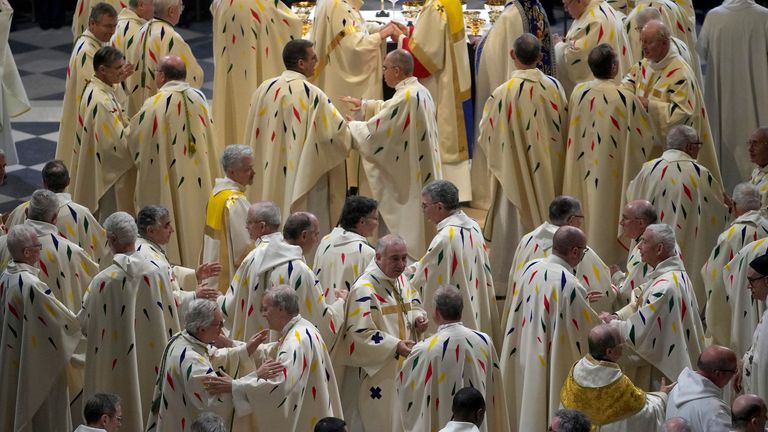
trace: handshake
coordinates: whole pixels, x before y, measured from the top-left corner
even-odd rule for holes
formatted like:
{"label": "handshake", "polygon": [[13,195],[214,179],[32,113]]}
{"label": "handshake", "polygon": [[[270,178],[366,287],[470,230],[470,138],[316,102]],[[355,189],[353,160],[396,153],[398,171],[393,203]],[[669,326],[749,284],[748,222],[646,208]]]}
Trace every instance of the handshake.
{"label": "handshake", "polygon": [[398,42],[401,35],[405,36],[409,36],[409,29],[403,24],[395,21],[391,21],[380,29],[378,33],[381,37],[382,41],[388,38],[394,42]]}

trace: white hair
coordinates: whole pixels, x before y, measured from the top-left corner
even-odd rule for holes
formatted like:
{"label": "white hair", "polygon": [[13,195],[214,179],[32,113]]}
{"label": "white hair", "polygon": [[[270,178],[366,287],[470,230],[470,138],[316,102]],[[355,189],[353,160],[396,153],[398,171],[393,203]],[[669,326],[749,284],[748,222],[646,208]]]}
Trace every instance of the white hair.
{"label": "white hair", "polygon": [[168,17],[168,9],[173,6],[180,2],[182,0],[153,0],[154,9],[154,13],[155,17],[159,18],[164,19]]}
{"label": "white hair", "polygon": [[58,213],[59,204],[57,196],[54,192],[46,189],[38,189],[33,193],[28,206],[27,215],[28,218],[33,220],[45,222],[51,222]]}
{"label": "white hair", "polygon": [[191,425],[190,432],[226,432],[227,430],[223,418],[216,414],[211,412],[204,412],[195,419]]}
{"label": "white hair", "polygon": [[131,215],[125,212],[116,212],[109,216],[105,221],[103,226],[108,236],[114,236],[118,245],[126,245],[135,243],[138,234],[138,230],[135,221]]}
{"label": "white hair", "polygon": [[279,207],[274,202],[268,201],[262,201],[251,204],[249,208],[249,215],[253,216],[251,222],[264,222],[266,225],[275,230],[279,229],[281,221],[281,212]]}
{"label": "white hair", "polygon": [[762,198],[758,188],[754,185],[748,182],[744,182],[737,185],[734,189],[732,198],[736,206],[740,211],[745,212],[752,210],[758,210],[762,204],[761,202]]}
{"label": "white hair", "polygon": [[675,233],[673,228],[666,224],[652,224],[647,226],[644,234],[647,238],[649,232],[655,241],[663,245],[666,253],[670,255],[674,254],[676,243]]}
{"label": "white hair", "polygon": [[650,21],[656,20],[659,21],[662,19],[661,15],[659,11],[653,7],[646,7],[640,10],[639,10],[635,17],[636,21],[635,22],[636,26],[641,29]]}
{"label": "white hair", "polygon": [[239,169],[242,165],[242,160],[246,157],[253,156],[253,150],[249,146],[241,144],[233,144],[226,146],[221,159],[221,164],[225,173],[232,169]]}
{"label": "white hair", "polygon": [[218,303],[205,299],[195,299],[190,304],[189,309],[185,317],[185,330],[192,335],[197,335],[200,331],[202,329],[211,325],[215,317],[215,311],[219,309]]}
{"label": "white hair", "polygon": [[667,149],[684,150],[688,144],[698,141],[698,135],[695,129],[686,125],[677,125],[672,127],[668,133],[666,139]]}
{"label": "white hair", "polygon": [[281,307],[291,316],[296,316],[299,312],[298,294],[296,294],[296,290],[287,285],[280,285],[267,290],[264,296],[269,298],[274,307]]}
{"label": "white hair", "polygon": [[380,239],[376,247],[375,252],[383,257],[388,247],[401,244],[405,245],[406,243],[404,239],[400,235],[391,233],[386,235]]}
{"label": "white hair", "polygon": [[37,233],[30,225],[20,224],[12,227],[7,236],[7,247],[13,260],[22,260],[25,248],[32,246],[34,241],[33,239],[37,237]]}

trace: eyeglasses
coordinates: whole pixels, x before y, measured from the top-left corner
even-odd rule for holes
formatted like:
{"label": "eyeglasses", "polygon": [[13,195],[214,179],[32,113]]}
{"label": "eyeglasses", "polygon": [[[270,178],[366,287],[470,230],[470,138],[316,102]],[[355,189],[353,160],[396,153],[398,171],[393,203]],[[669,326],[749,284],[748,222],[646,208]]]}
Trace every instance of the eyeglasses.
{"label": "eyeglasses", "polygon": [[755,282],[765,278],[768,277],[768,276],[759,276],[761,277],[751,278],[747,277],[748,283],[755,283]]}
{"label": "eyeglasses", "polygon": [[439,203],[437,202],[426,203],[422,202],[421,205],[421,207],[423,210],[430,206],[437,204]]}
{"label": "eyeglasses", "polygon": [[620,222],[624,222],[631,221],[635,220],[635,221],[639,220],[643,220],[643,219],[635,217],[628,217],[624,215],[621,215],[620,220]]}

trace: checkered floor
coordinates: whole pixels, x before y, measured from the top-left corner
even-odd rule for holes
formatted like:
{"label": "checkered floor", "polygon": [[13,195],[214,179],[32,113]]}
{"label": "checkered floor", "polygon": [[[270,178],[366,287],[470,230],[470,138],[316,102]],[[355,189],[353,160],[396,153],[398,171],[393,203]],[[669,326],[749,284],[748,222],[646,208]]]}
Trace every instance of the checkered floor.
{"label": "checkered floor", "polygon": [[[66,78],[67,66],[72,47],[72,35],[68,26],[55,30],[42,30],[34,26],[10,33],[9,44],[33,108],[30,112],[12,121],[13,137],[19,156],[19,164],[7,167],[8,176],[5,184],[0,187],[0,213],[8,212],[27,199],[35,189],[42,187],[40,172],[45,163],[54,158]],[[213,74],[212,41],[210,33],[211,21],[193,23],[189,29],[178,30],[190,45],[205,73],[206,81],[202,87],[207,97],[211,98]]]}

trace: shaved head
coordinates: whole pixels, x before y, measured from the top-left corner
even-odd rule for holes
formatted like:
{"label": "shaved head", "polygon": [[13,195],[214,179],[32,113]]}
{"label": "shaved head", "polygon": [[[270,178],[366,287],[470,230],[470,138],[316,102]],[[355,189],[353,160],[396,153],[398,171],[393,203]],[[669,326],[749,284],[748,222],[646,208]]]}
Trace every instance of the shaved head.
{"label": "shaved head", "polygon": [[553,251],[565,254],[573,248],[576,247],[582,247],[586,246],[586,237],[582,230],[572,226],[566,225],[560,227],[555,233],[553,239]]}

